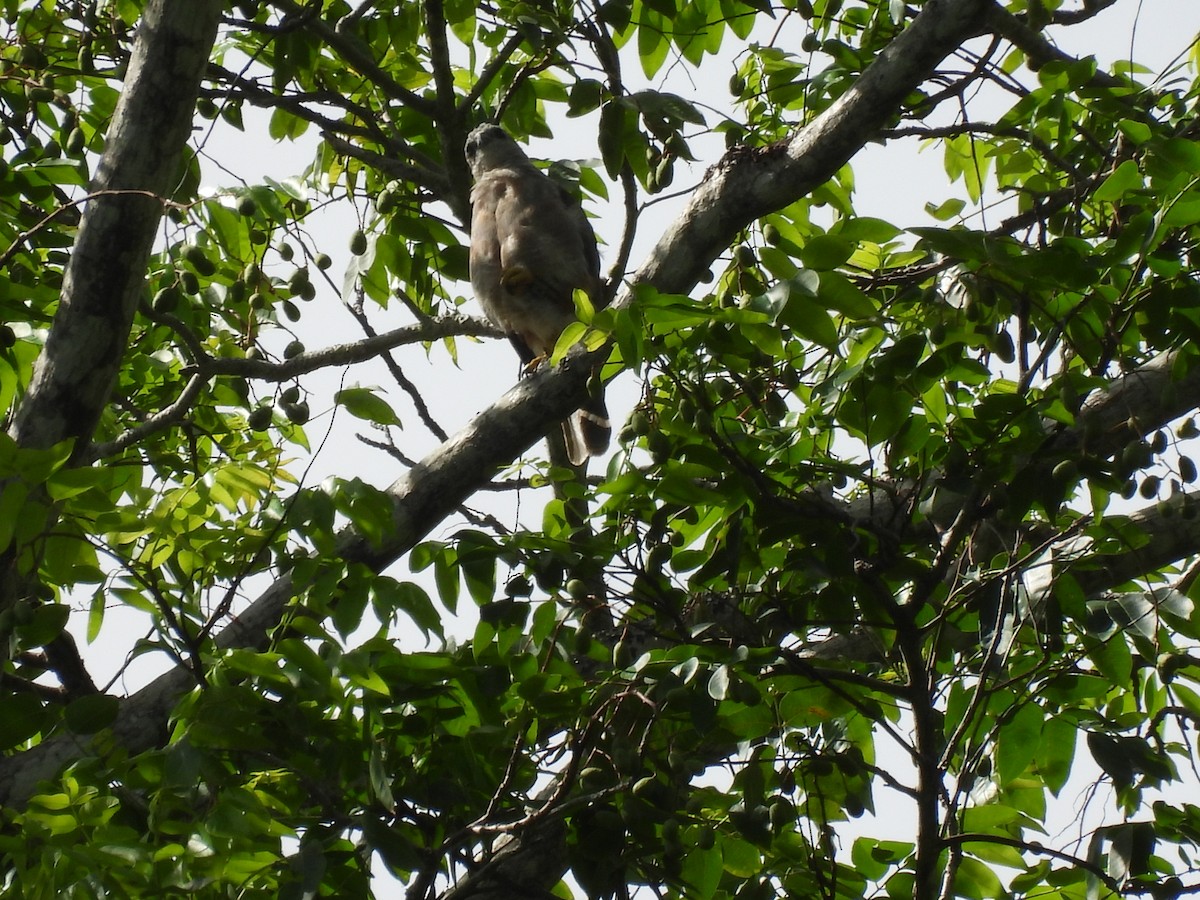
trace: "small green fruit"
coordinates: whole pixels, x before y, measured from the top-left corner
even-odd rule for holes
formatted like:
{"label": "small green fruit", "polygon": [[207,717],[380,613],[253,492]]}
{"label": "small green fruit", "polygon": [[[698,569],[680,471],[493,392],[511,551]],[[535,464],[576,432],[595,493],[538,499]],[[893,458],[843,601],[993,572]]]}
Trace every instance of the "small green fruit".
{"label": "small green fruit", "polygon": [[292,423],[299,425],[305,424],[309,421],[310,415],[310,409],[308,404],[304,400],[294,404],[289,404],[283,405],[283,409],[286,416]]}
{"label": "small green fruit", "polygon": [[272,408],[265,406],[261,406],[254,409],[249,415],[247,421],[251,430],[258,431],[264,431],[270,426],[272,419]]}
{"label": "small green fruit", "polygon": [[289,289],[296,293],[300,292],[305,284],[310,284],[310,275],[307,266],[303,266],[296,269],[291,275],[288,282]]}
{"label": "small green fruit", "polygon": [[178,287],[172,285],[160,289],[155,295],[152,304],[154,311],[160,313],[169,313],[176,309],[181,299]]}
{"label": "small green fruit", "polygon": [[78,155],[84,151],[86,144],[86,138],[81,128],[75,127],[70,131],[65,144],[67,151],[73,155]]}
{"label": "small green fruit", "polygon": [[1181,455],[1178,462],[1179,473],[1182,481],[1189,484],[1194,482],[1197,478],[1197,467],[1193,460],[1189,457]]}
{"label": "small green fruit", "polygon": [[206,277],[212,276],[216,270],[215,264],[207,257],[202,249],[195,245],[187,245],[183,248],[182,255],[183,259],[200,275]]}

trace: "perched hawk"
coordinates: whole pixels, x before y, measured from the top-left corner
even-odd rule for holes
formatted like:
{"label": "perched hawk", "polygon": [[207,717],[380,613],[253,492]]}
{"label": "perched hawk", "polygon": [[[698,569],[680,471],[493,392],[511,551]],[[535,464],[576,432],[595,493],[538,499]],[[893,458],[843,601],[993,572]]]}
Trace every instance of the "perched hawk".
{"label": "perched hawk", "polygon": [[[473,173],[470,280],[487,317],[505,331],[528,368],[550,354],[564,328],[576,320],[573,292],[577,288],[584,289],[597,309],[607,300],[599,274],[599,257],[595,236],[579,203],[563,188],[535,167],[515,141],[497,125],[482,125],[470,133],[465,145],[465,155]],[[592,397],[562,425],[569,460],[576,466],[607,449],[612,431],[603,396]]]}

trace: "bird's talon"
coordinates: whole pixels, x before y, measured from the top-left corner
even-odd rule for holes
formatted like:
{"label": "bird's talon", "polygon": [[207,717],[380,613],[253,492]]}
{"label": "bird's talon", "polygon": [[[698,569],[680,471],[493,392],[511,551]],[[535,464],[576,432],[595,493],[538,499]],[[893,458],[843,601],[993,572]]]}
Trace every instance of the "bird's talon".
{"label": "bird's talon", "polygon": [[541,364],[547,360],[547,354],[543,354],[538,356],[526,363],[522,370],[522,375],[528,375],[533,373]]}

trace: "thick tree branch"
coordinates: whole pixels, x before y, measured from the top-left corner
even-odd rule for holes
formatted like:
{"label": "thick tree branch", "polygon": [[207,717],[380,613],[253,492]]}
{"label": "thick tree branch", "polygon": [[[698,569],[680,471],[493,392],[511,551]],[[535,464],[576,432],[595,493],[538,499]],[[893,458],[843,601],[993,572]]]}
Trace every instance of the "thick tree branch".
{"label": "thick tree branch", "polygon": [[[663,293],[687,293],[741,229],[761,216],[787,206],[827,181],[870,139],[888,125],[909,93],[926,80],[942,60],[967,40],[982,32],[985,13],[992,5],[988,0],[931,0],[908,28],[895,39],[860,76],[855,85],[810,124],[784,143],[761,149],[734,148],[713,170],[693,195],[689,203],[632,279],[634,284],[650,284]],[[629,294],[618,303],[632,302]]]}

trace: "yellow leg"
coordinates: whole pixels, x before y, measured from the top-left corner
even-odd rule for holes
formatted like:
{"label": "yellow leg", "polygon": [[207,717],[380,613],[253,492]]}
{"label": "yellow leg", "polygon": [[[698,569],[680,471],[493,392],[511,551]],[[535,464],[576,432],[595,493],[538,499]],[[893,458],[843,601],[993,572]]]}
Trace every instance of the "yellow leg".
{"label": "yellow leg", "polygon": [[523,367],[523,374],[529,374],[536,370],[547,358],[547,354],[542,354],[537,356],[529,362]]}

